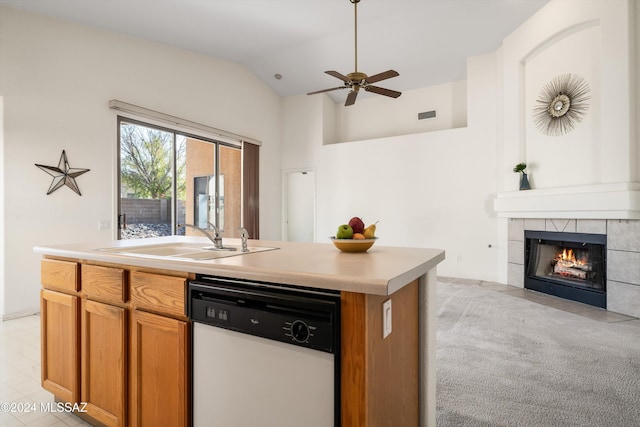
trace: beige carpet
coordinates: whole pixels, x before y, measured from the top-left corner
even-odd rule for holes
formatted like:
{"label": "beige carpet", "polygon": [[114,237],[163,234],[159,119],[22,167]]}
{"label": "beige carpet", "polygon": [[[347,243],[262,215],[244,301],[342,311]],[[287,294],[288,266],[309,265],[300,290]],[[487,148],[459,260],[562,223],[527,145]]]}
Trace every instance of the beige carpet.
{"label": "beige carpet", "polygon": [[640,426],[640,320],[541,294],[512,287],[475,281],[454,280],[442,278],[438,283],[437,426],[581,426]]}

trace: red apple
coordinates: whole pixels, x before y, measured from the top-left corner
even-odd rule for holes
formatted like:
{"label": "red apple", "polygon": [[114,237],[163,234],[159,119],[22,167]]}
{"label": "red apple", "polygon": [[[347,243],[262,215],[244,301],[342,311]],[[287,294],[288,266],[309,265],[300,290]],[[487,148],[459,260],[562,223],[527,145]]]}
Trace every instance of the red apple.
{"label": "red apple", "polygon": [[349,221],[348,225],[352,227],[354,233],[363,233],[363,231],[365,227],[364,222],[358,217],[354,217]]}

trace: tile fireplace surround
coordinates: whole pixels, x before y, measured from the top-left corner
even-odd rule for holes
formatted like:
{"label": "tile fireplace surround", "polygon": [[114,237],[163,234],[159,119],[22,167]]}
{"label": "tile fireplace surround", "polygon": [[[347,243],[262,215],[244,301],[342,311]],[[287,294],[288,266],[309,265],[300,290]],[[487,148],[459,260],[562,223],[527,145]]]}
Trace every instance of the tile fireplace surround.
{"label": "tile fireplace surround", "polygon": [[508,223],[508,283],[513,286],[524,288],[524,230],[569,232],[603,234],[607,235],[607,310],[640,318],[640,220],[628,219],[577,219],[509,218]]}

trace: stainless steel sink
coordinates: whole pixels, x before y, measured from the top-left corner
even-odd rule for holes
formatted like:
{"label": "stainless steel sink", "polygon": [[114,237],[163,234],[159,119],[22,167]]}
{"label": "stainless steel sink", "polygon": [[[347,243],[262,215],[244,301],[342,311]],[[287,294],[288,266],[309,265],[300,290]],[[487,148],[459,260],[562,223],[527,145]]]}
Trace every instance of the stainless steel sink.
{"label": "stainless steel sink", "polygon": [[166,243],[164,244],[147,245],[141,246],[104,248],[98,249],[98,251],[112,253],[135,256],[169,258],[176,258],[196,260],[208,260],[247,254],[252,253],[278,249],[274,247],[248,246],[248,251],[243,252],[240,245],[224,245],[223,248],[216,248],[213,246],[194,243]]}

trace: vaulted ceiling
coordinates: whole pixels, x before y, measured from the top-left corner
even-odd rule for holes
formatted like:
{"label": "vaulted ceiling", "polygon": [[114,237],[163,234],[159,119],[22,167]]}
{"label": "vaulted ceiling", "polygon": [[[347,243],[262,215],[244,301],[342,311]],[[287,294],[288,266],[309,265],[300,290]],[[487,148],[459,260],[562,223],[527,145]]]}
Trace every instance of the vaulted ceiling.
{"label": "vaulted ceiling", "polygon": [[[343,74],[354,71],[354,5],[349,0],[47,0],[0,0],[0,4],[51,16],[178,47],[243,64],[282,97],[341,85],[341,81],[323,73],[327,70],[335,70]],[[499,48],[502,40],[550,0],[361,0],[358,4],[358,70],[370,75],[391,69],[397,70],[401,76],[381,82],[381,86],[403,91],[459,80],[466,79],[466,59],[471,56],[493,52]],[[334,100],[342,102],[346,96],[345,90],[331,93]]]}

